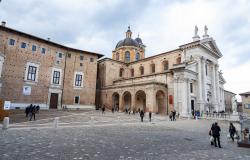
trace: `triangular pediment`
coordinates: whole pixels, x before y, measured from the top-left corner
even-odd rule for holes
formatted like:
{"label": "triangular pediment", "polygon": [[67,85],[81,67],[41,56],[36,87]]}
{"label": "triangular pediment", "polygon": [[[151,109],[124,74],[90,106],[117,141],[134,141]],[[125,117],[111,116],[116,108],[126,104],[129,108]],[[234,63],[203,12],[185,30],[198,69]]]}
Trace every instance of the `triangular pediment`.
{"label": "triangular pediment", "polygon": [[206,49],[208,50],[214,54],[219,57],[222,57],[222,55],[216,43],[212,38],[207,38],[209,39],[202,40],[200,44]]}

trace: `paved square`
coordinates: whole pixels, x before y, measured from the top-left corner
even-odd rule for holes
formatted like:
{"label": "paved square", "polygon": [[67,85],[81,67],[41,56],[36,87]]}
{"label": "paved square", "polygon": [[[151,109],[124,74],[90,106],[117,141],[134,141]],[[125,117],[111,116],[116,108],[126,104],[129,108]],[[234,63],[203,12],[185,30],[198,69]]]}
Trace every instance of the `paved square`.
{"label": "paved square", "polygon": [[9,130],[4,131],[0,130],[0,158],[6,160],[34,160],[39,159],[48,160],[53,159],[66,160],[70,159],[99,160],[132,160],[136,159],[141,160],[161,160],[166,159],[170,160],[201,159],[246,159],[250,159],[250,150],[245,148],[238,148],[236,142],[231,142],[226,139],[228,128],[228,122],[218,122],[222,129],[222,149],[216,148],[209,143],[208,131],[213,121],[203,120],[179,120],[175,122],[167,121],[167,117],[153,115],[153,122],[149,123],[146,116],[145,122],[141,123],[138,115],[126,115],[122,113],[115,113],[113,116],[110,112],[102,115],[98,112],[91,112],[87,113],[82,113],[69,116],[60,117],[59,121],[59,125],[58,129],[52,128],[54,122],[50,119],[44,120],[38,120],[34,122],[28,122],[12,125]]}

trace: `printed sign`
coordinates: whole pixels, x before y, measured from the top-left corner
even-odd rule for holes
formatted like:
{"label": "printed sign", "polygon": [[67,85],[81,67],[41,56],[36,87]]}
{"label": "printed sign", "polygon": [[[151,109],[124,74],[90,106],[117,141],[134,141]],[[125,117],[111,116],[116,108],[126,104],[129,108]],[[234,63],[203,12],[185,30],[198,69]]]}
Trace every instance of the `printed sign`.
{"label": "printed sign", "polygon": [[23,94],[26,95],[30,95],[31,93],[31,86],[23,86]]}
{"label": "printed sign", "polygon": [[9,110],[11,105],[11,102],[9,101],[5,101],[4,104],[4,110]]}

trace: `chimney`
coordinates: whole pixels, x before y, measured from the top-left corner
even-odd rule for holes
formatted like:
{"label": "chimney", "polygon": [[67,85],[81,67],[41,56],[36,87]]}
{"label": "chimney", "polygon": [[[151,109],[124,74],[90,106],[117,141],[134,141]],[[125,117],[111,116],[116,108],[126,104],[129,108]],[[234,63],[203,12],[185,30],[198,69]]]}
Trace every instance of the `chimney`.
{"label": "chimney", "polygon": [[6,24],[6,22],[4,21],[2,21],[1,24],[4,28]]}
{"label": "chimney", "polygon": [[47,38],[48,41],[50,41],[50,38]]}

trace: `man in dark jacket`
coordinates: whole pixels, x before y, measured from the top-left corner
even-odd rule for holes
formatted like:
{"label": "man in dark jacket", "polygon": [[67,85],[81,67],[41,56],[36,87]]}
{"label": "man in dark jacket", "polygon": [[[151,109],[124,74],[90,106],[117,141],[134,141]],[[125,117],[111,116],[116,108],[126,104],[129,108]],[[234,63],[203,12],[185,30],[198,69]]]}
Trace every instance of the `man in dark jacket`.
{"label": "man in dark jacket", "polygon": [[144,112],[142,109],[140,112],[141,122],[143,122]]}
{"label": "man in dark jacket", "polygon": [[150,110],[149,115],[149,120],[151,123],[152,112]]}
{"label": "man in dark jacket", "polygon": [[35,121],[36,108],[35,104],[34,106],[31,107],[30,111],[31,113],[30,120],[31,122],[32,118],[33,116]]}
{"label": "man in dark jacket", "polygon": [[212,130],[212,134],[214,138],[214,146],[217,147],[217,142],[218,140],[218,144],[219,148],[222,148],[220,144],[220,131],[221,131],[220,127],[219,127],[217,122],[215,122],[211,129]]}

